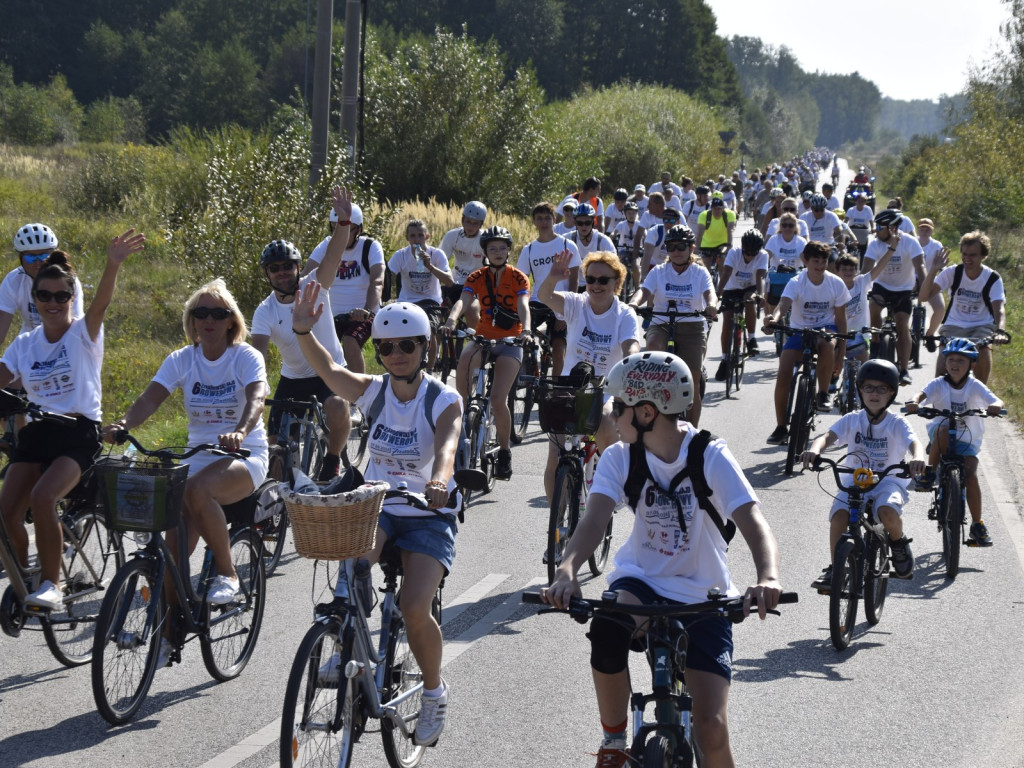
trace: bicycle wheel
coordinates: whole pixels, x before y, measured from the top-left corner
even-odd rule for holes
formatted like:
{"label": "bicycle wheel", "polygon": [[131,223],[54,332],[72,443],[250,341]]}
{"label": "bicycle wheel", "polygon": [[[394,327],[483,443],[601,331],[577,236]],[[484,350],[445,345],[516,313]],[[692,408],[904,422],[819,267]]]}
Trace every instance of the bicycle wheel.
{"label": "bicycle wheel", "polygon": [[250,528],[237,530],[231,537],[232,560],[240,581],[240,588],[235,600],[224,605],[214,606],[207,604],[207,631],[200,635],[201,650],[205,667],[213,678],[221,682],[236,678],[245,667],[252,653],[259,635],[263,616],[265,596],[265,573],[261,556],[262,546]]}
{"label": "bicycle wheel", "polygon": [[64,606],[62,610],[52,612],[42,623],[45,640],[51,652],[58,661],[68,667],[75,667],[89,662],[92,656],[96,626],[106,588],[125,561],[120,534],[109,529],[102,514],[90,510],[69,516],[65,521],[78,543],[66,540],[61,569],[64,576],[62,583]]}
{"label": "bicycle wheel", "polygon": [[[422,673],[409,647],[404,621],[399,612],[395,612],[392,619],[385,665],[382,701],[385,705],[404,696],[396,706],[396,715],[402,719],[408,728],[414,730],[418,716],[420,703],[415,691],[422,688]],[[391,768],[414,768],[422,759],[426,747],[415,745],[411,736],[406,736],[388,717],[381,721],[381,733],[385,755]]]}
{"label": "bicycle wheel", "polygon": [[925,332],[925,323],[926,311],[924,306],[920,304],[915,304],[912,314],[911,329],[912,332],[911,337],[912,345],[910,358],[915,368],[921,367],[920,359],[921,339]]}
{"label": "bicycle wheel", "polygon": [[[337,618],[312,625],[299,645],[287,682],[282,715],[280,739],[280,764],[282,768],[305,766],[325,768],[348,768],[357,735],[356,721],[362,719],[355,681],[346,678],[343,671],[351,656],[351,645],[338,640],[341,629]],[[328,667],[330,673],[320,674],[321,667]],[[335,665],[331,660],[336,656],[339,662]]]}
{"label": "bicycle wheel", "polygon": [[572,466],[567,462],[561,462],[557,468],[553,496],[551,500],[546,557],[547,572],[549,585],[554,579],[555,571],[561,561],[562,555],[578,520],[578,492]]}
{"label": "bicycle wheel", "polygon": [[838,650],[845,650],[850,644],[856,619],[858,597],[856,579],[857,558],[853,541],[846,539],[840,541],[836,547],[830,593],[829,621],[831,637],[834,647]]}
{"label": "bicycle wheel", "polygon": [[738,392],[741,386],[744,372],[747,353],[743,336],[743,327],[738,327],[734,336],[732,353],[730,365],[730,370],[733,381],[733,389]]}
{"label": "bicycle wheel", "polygon": [[874,533],[868,533],[866,545],[867,554],[865,568],[864,596],[866,618],[871,625],[875,625],[880,621],[887,593],[889,564],[890,560],[889,550],[887,542]]}
{"label": "bicycle wheel", "polygon": [[874,346],[872,357],[879,359],[887,360],[895,364],[895,350],[892,341],[887,333],[881,333],[878,342]]}
{"label": "bicycle wheel", "polygon": [[351,426],[345,449],[347,460],[350,466],[360,467],[363,461],[368,438],[369,426],[359,408],[353,402],[350,406]]}
{"label": "bicycle wheel", "polygon": [[790,422],[789,438],[785,470],[786,475],[792,474],[795,465],[806,446],[808,430],[808,423],[813,405],[811,398],[811,380],[802,374],[798,374],[795,385],[795,396],[794,405]]}
{"label": "bicycle wheel", "polygon": [[526,433],[533,404],[533,390],[530,386],[516,384],[509,390],[508,403],[509,409],[512,416],[512,428],[510,432],[510,440],[512,444],[520,444]]}
{"label": "bicycle wheel", "polygon": [[725,395],[727,399],[731,397],[733,386],[733,367],[735,363],[734,347],[735,341],[734,337],[731,333],[726,343],[727,347],[723,352]]}
{"label": "bicycle wheel", "polygon": [[458,358],[457,357],[455,347],[455,339],[451,336],[443,336],[439,338],[439,347],[435,370],[437,376],[442,382],[446,382],[451,373],[454,369]]}
{"label": "bicycle wheel", "polygon": [[[290,522],[286,507],[282,499],[272,489],[263,489],[257,500],[257,505],[264,510],[268,504],[270,508],[269,515],[265,516],[266,512],[257,511],[256,517],[264,519],[254,525],[260,540],[265,576],[269,577],[277,567],[283,554]],[[270,475],[268,471],[268,478],[275,479]]]}
{"label": "bicycle wheel", "polygon": [[[613,535],[614,513],[608,523],[600,543],[588,560],[588,564],[592,574],[596,576],[602,574],[607,564]],[[589,495],[589,489],[592,483],[598,460],[596,451],[584,466],[584,476],[580,501],[578,505],[577,520],[581,517],[586,508],[586,502]]]}
{"label": "bicycle wheel", "polygon": [[107,722],[116,725],[126,722],[134,716],[144,702],[155,673],[162,628],[164,623],[165,603],[149,563],[139,559],[133,559],[117,572],[105,595],[97,622],[92,655],[91,680],[94,699],[100,713]]}
{"label": "bicycle wheel", "polygon": [[671,768],[675,765],[670,743],[667,737],[662,735],[653,735],[645,744],[642,764],[644,768]]}
{"label": "bicycle wheel", "polygon": [[943,479],[940,499],[939,518],[942,523],[942,533],[943,555],[946,577],[952,580],[958,576],[961,545],[962,541],[961,532],[964,517],[963,498],[959,468],[949,466],[945,471]]}

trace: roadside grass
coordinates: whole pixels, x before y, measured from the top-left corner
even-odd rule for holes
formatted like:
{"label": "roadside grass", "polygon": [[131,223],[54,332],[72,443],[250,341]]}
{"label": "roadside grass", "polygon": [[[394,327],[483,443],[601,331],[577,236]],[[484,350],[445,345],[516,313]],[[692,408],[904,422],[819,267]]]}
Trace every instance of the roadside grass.
{"label": "roadside grass", "polygon": [[1021,255],[1024,251],[1024,234],[1019,229],[1005,232],[989,233],[993,241],[992,253],[987,261],[989,266],[998,271],[1003,277],[1007,298],[1005,309],[1007,321],[1005,326],[1014,339],[1010,345],[997,348],[994,355],[993,372],[989,383],[991,388],[1006,404],[1009,416],[1019,428],[1024,422],[1024,354],[1020,351],[1024,342],[1024,266]]}

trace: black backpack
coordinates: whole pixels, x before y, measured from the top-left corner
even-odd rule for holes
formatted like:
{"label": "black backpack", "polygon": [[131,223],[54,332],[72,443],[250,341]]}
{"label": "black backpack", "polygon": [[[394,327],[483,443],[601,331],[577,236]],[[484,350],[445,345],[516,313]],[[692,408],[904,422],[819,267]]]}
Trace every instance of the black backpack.
{"label": "black backpack", "polygon": [[[629,470],[624,488],[629,506],[635,512],[645,485],[648,480],[661,491],[675,498],[674,491],[685,478],[689,477],[699,506],[710,518],[727,544],[735,537],[736,527],[732,521],[725,523],[711,500],[713,492],[704,475],[704,459],[707,446],[716,438],[707,430],[700,430],[693,438],[688,446],[686,467],[673,478],[668,489],[660,488],[651,475],[646,456],[646,451],[641,441],[630,444]],[[676,500],[680,530],[685,534],[687,530],[681,504]]]}
{"label": "black backpack", "polygon": [[[942,322],[945,323],[949,315],[957,292],[964,276],[964,268],[962,264],[955,265],[953,281],[950,288],[950,300],[946,307]],[[1000,278],[999,273],[993,270],[992,271],[982,290],[982,296],[985,306],[994,319],[994,315],[991,298],[991,290],[993,286]]]}

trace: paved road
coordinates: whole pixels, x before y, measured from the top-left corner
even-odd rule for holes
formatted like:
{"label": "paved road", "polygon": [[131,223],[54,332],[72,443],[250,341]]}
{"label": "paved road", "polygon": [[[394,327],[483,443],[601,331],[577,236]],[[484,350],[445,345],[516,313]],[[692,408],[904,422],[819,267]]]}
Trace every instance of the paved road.
{"label": "paved road", "polygon": [[[828,481],[814,474],[782,475],[783,449],[763,442],[773,427],[769,401],[777,360],[764,354],[752,363],[739,397],[726,401],[720,384],[710,385],[702,425],[726,439],[755,487],[780,544],[784,587],[801,592],[801,602],[765,622],[749,621],[736,628],[735,676],[729,716],[738,765],[793,768],[840,764],[1009,768],[1023,766],[1024,702],[1024,527],[1017,509],[1022,463],[1019,439],[1003,424],[994,421],[986,438],[983,490],[994,548],[963,550],[961,575],[952,583],[941,576],[939,536],[926,519],[926,496],[914,495],[904,517],[919,563],[913,582],[893,581],[881,624],[870,628],[861,617],[851,649],[836,653],[828,639],[827,600],[807,588],[827,560]],[[547,515],[541,482],[545,439],[534,428],[514,455],[515,477],[472,506],[459,536],[457,566],[448,581],[445,674],[452,691],[450,723],[439,746],[427,753],[424,766],[590,766],[599,735],[583,628],[563,616],[540,616],[519,604],[520,591],[540,581]],[[277,765],[277,722],[290,660],[311,617],[312,564],[290,555],[269,585],[267,618],[251,664],[237,681],[217,685],[206,675],[197,646],[186,647],[184,664],[159,672],[148,701],[135,723],[113,730],[95,713],[87,668],[67,670],[56,665],[39,635],[0,639],[0,766],[139,766],[263,767]],[[366,734],[352,765],[385,766],[377,734]],[[745,585],[753,575],[748,550],[739,538],[730,552],[736,583]],[[616,543],[622,542],[630,519],[624,512],[616,517]],[[913,373],[915,388],[928,380],[933,360]],[[604,577],[586,580],[587,594],[599,594]],[[640,658],[635,658],[634,680],[646,680]],[[831,415],[818,420],[822,430],[838,417]]]}

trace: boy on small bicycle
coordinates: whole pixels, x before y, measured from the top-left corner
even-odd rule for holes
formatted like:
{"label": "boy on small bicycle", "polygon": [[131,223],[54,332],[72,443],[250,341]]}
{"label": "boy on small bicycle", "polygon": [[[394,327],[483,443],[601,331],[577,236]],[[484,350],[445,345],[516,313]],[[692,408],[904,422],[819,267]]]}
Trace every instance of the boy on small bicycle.
{"label": "boy on small bicycle", "polygon": [[[900,372],[892,362],[873,358],[859,368],[856,384],[863,408],[841,417],[825,435],[819,436],[802,456],[804,468],[810,467],[824,450],[833,445],[846,445],[852,448],[843,461],[844,467],[880,470],[900,462],[909,451],[912,457],[909,466],[910,473],[916,477],[924,471],[924,450],[906,419],[887,410],[898,394]],[[866,499],[873,502],[876,515],[888,534],[892,551],[892,562],[897,578],[912,579],[914,561],[909,540],[904,533],[901,516],[903,507],[909,499],[907,488],[909,481],[888,475],[867,494]],[[849,523],[849,507],[846,493],[840,490],[830,511],[830,558]],[[831,585],[833,566],[831,562],[811,585],[815,590],[828,591]]]}
{"label": "boy on small bicycle", "polygon": [[[630,536],[615,556],[615,570],[609,577],[610,590],[617,591],[619,604],[690,603],[705,601],[711,587],[737,597],[726,561],[730,523],[740,530],[753,556],[758,582],[745,590],[745,610],[757,610],[762,618],[777,605],[780,593],[777,545],[751,486],[722,440],[712,441],[705,450],[704,474],[712,489],[717,522],[698,504],[690,479],[677,480],[686,466],[688,446],[698,431],[681,418],[694,398],[696,382],[682,358],[661,351],[628,355],[609,371],[605,392],[613,395],[613,412],[622,441],[609,447],[598,464],[585,515],[570,539],[552,585],[542,592],[544,601],[564,609],[572,598],[582,594],[576,573],[598,545],[617,504],[627,501],[625,488],[630,472],[631,444],[640,443],[647,466]],[[694,729],[706,768],[733,765],[727,722],[727,701],[731,677],[732,627],[727,618],[682,619],[690,635],[684,676],[693,700]],[[620,768],[634,763],[627,750],[626,735],[630,688],[627,654],[637,629],[598,615],[591,624],[591,664],[604,738],[597,756],[598,768]]]}
{"label": "boy on small bicycle", "polygon": [[[979,356],[977,346],[968,339],[956,338],[948,342],[941,353],[945,360],[946,375],[933,379],[906,406],[907,413],[918,413],[920,403],[925,403],[937,409],[959,411],[984,407],[991,416],[999,415],[1005,404],[989,388],[972,374],[971,369]],[[977,475],[978,459],[984,433],[984,420],[976,416],[964,416],[964,430],[957,435],[957,453],[964,457],[966,500],[972,519],[969,535],[977,546],[985,547],[992,546],[993,542],[982,519],[982,497]],[[927,470],[917,485],[918,490],[930,491],[935,479],[935,469],[941,455],[947,452],[949,436],[948,420],[937,416],[927,426],[930,443]]]}

